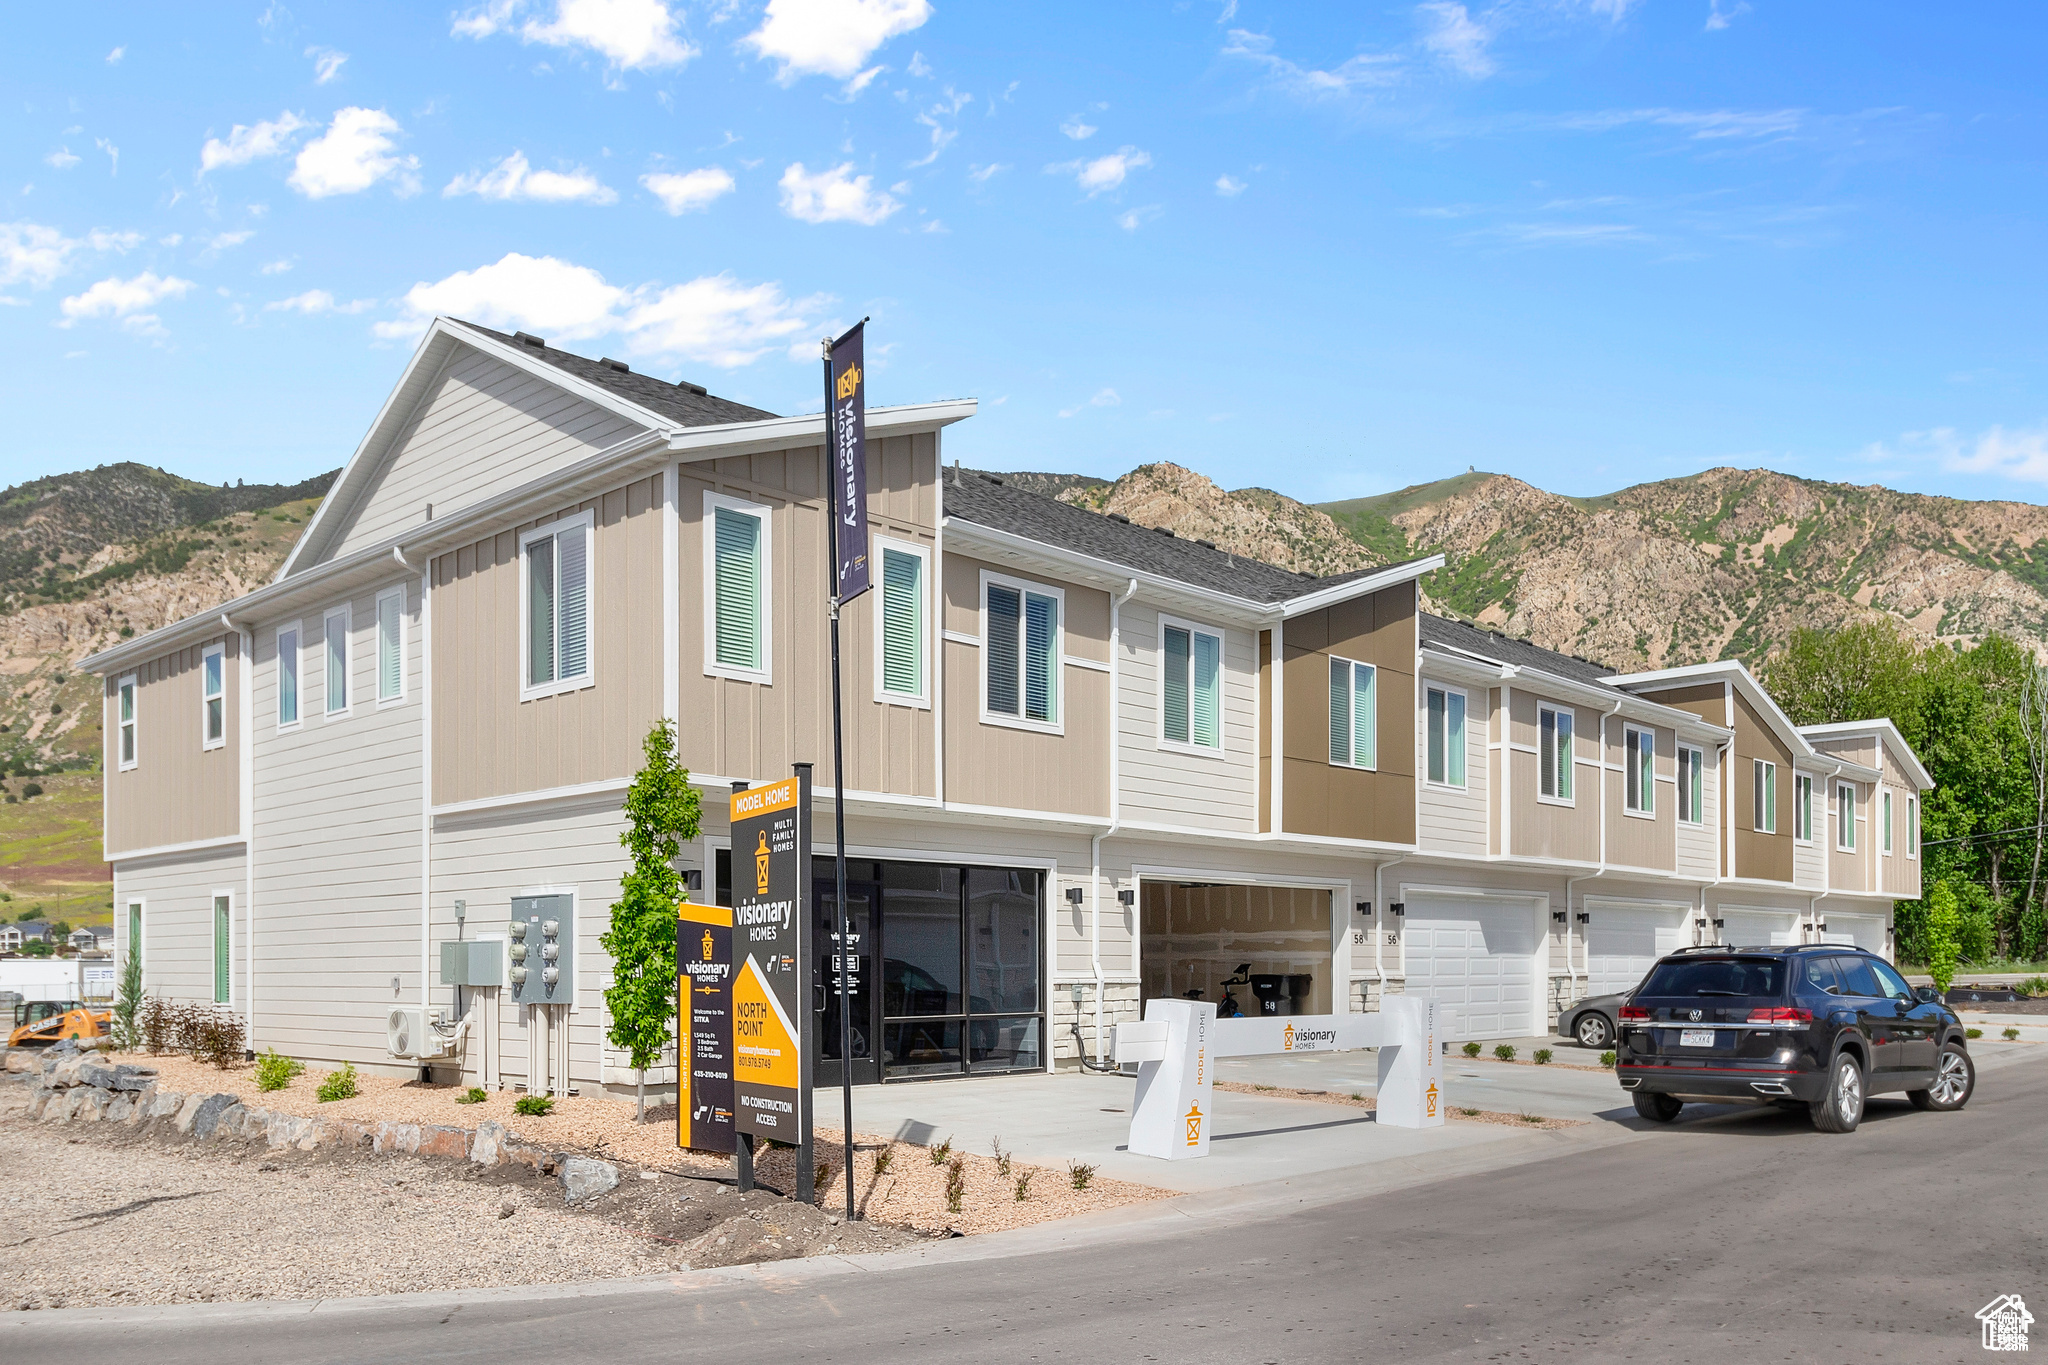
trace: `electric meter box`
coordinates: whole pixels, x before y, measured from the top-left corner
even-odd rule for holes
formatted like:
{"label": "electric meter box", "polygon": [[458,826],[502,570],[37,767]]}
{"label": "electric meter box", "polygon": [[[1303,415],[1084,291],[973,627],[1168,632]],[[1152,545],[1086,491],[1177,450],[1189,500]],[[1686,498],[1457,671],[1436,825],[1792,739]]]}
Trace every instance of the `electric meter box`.
{"label": "electric meter box", "polygon": [[444,941],[441,945],[440,984],[470,987],[500,987],[505,983],[504,962],[504,944],[489,940],[468,940],[464,941]]}
{"label": "electric meter box", "polygon": [[515,1003],[531,1005],[568,1005],[574,1003],[574,898],[566,894],[513,897],[507,954],[510,960],[507,976]]}

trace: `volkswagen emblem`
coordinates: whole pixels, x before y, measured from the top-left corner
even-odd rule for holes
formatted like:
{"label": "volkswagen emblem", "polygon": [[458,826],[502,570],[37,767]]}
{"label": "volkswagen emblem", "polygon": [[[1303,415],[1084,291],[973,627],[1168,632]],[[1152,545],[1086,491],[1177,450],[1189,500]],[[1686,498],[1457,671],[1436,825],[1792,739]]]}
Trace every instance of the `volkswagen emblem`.
{"label": "volkswagen emblem", "polygon": [[1694,1009],[1690,1011],[1690,1022],[1701,1022],[1703,1015],[1702,1010],[1698,1009]]}

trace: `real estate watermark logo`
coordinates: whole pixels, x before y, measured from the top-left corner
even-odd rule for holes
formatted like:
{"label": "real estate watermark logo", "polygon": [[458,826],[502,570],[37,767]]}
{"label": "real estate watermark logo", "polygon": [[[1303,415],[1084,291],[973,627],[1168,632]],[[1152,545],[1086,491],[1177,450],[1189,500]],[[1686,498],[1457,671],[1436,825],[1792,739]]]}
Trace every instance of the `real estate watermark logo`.
{"label": "real estate watermark logo", "polygon": [[2028,1330],[2034,1319],[2019,1294],[2002,1294],[1975,1313],[1982,1326],[1982,1346],[1986,1351],[2024,1352],[2029,1350]]}

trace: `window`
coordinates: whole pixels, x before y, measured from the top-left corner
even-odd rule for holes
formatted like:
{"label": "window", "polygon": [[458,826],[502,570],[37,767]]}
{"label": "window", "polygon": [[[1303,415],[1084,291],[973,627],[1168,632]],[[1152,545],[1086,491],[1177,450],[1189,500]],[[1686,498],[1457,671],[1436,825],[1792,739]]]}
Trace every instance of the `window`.
{"label": "window", "polygon": [[202,653],[202,749],[220,748],[225,742],[225,708],[224,645],[213,645],[205,648]]}
{"label": "window", "polygon": [[1834,957],[1832,961],[1842,984],[1841,994],[1852,996],[1883,999],[1885,995],[1878,978],[1871,968],[1872,959],[1859,955]]}
{"label": "window", "polygon": [[1758,832],[1775,834],[1777,830],[1777,764],[1764,760],[1753,760],[1753,828]]}
{"label": "window", "polygon": [[1705,751],[1701,748],[1689,745],[1678,745],[1677,753],[1678,821],[1696,825],[1704,823],[1705,807],[1703,796],[1703,772],[1705,765]]}
{"label": "window", "polygon": [[1575,759],[1574,744],[1575,712],[1547,707],[1539,707],[1539,794],[1542,798],[1568,804],[1573,803]]}
{"label": "window", "polygon": [[1160,693],[1161,739],[1166,744],[1215,751],[1221,749],[1221,636],[1199,627],[1161,617],[1161,689]]}
{"label": "window", "polygon": [[1864,959],[1878,980],[1881,991],[1886,995],[1895,999],[1902,997],[1909,1001],[1914,1001],[1914,994],[1910,986],[1891,964],[1876,958]]}
{"label": "window", "polygon": [[1365,663],[1334,657],[1330,659],[1330,761],[1333,765],[1372,769],[1377,767],[1377,720],[1376,667]]}
{"label": "window", "polygon": [[766,507],[707,492],[705,496],[705,671],[715,675],[763,683],[771,681],[772,610],[768,574],[771,561],[771,523]]}
{"label": "window", "polygon": [[324,653],[324,705],[326,714],[331,717],[347,714],[349,707],[349,644],[350,612],[346,606],[326,614],[323,623]]}
{"label": "window", "polygon": [[137,901],[128,904],[128,955],[140,963],[143,951],[143,902]]}
{"label": "window", "polygon": [[1063,595],[1056,590],[1040,590],[1024,584],[984,576],[983,582],[985,719],[1013,718],[1020,723],[1052,728],[1060,722],[1059,675]]}
{"label": "window", "polygon": [[1806,774],[1795,774],[1794,815],[1794,834],[1796,841],[1811,842],[1813,838],[1813,778]]}
{"label": "window", "polygon": [[1855,787],[1848,783],[1838,783],[1836,789],[1836,848],[1840,851],[1854,851],[1856,846],[1855,835]]}
{"label": "window", "polygon": [[1909,858],[1917,859],[1920,842],[1917,796],[1907,796],[1907,818],[1906,841]]}
{"label": "window", "polygon": [[884,700],[923,705],[926,699],[926,554],[923,550],[880,541],[881,592],[877,620],[877,690]]}
{"label": "window", "polygon": [[[576,689],[592,683],[589,620],[589,562],[592,516],[587,512],[526,532],[521,536],[524,664],[522,695],[528,698]],[[383,649],[380,639],[380,700],[382,696]],[[402,661],[400,657],[398,686],[402,693]],[[380,598],[380,637],[383,604]]]}
{"label": "window", "polygon": [[228,1003],[231,999],[231,946],[232,898],[230,894],[216,894],[213,899],[214,919],[213,953],[214,959],[214,999],[216,1003]]}
{"label": "window", "polygon": [[1627,813],[1648,816],[1654,814],[1654,764],[1656,747],[1654,731],[1624,725],[1625,770],[1624,775],[1624,806]]}
{"label": "window", "polygon": [[1428,782],[1462,788],[1466,785],[1466,718],[1467,700],[1463,692],[1430,687],[1427,691],[1427,776]]}
{"label": "window", "polygon": [[1881,807],[1881,849],[1884,856],[1891,856],[1893,851],[1893,832],[1892,828],[1893,810],[1893,797],[1891,791],[1886,791],[1882,794]]}
{"label": "window", "polygon": [[117,685],[118,766],[120,770],[134,769],[138,763],[137,678],[131,674],[121,678]]}
{"label": "window", "polygon": [[380,593],[376,601],[377,623],[377,695],[380,704],[404,700],[405,687],[404,624],[406,589],[401,586]]}
{"label": "window", "polygon": [[280,730],[296,728],[299,722],[300,630],[297,623],[279,629],[276,638],[278,679],[277,684],[277,725]]}

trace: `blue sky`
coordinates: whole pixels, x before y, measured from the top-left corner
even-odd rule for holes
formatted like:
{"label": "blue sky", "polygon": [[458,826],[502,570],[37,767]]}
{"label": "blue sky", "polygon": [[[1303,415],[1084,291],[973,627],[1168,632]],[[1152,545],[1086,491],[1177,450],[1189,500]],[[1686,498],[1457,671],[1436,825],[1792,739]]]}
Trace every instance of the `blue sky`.
{"label": "blue sky", "polygon": [[0,340],[8,378],[2,480],[134,458],[201,479],[296,480],[346,459],[437,310],[526,330],[781,412],[818,408],[817,337],[869,314],[874,403],[975,395],[984,405],[947,443],[969,465],[1114,474],[1156,458],[1311,499],[1353,497],[1480,467],[1577,495],[1728,464],[1962,496],[2043,499],[2048,483],[2048,405],[2043,396],[2043,17],[2024,5],[1904,7],[1747,0],[1530,0],[1311,7],[1238,1],[1017,6],[917,0],[491,0],[475,5],[18,8],[0,62]]}

